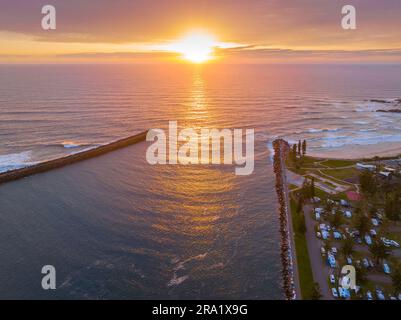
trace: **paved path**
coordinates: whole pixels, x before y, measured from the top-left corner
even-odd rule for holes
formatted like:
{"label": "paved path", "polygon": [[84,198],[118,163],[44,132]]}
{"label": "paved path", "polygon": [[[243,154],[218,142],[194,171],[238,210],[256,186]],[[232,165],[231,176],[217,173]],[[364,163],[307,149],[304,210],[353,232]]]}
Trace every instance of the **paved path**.
{"label": "paved path", "polygon": [[304,208],[305,221],[307,230],[305,235],[311,264],[314,281],[318,283],[320,288],[323,300],[333,300],[330,287],[327,280],[332,270],[327,264],[322,261],[320,249],[323,244],[323,242],[317,238],[315,233],[314,228],[316,221],[312,219],[311,214],[313,207],[307,204]]}

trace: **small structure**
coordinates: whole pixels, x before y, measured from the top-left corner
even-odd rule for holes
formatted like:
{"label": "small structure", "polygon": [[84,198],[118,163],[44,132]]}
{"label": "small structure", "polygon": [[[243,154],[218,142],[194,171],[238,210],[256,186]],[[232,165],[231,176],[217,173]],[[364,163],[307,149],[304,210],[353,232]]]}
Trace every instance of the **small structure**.
{"label": "small structure", "polygon": [[393,173],[392,172],[384,171],[380,171],[380,172],[379,174],[384,177],[388,179],[390,179]]}
{"label": "small structure", "polygon": [[365,164],[361,163],[357,163],[356,166],[359,170],[367,170],[372,171],[376,170],[376,165]]}
{"label": "small structure", "polygon": [[355,191],[349,191],[345,193],[347,194],[346,195],[349,201],[358,202],[362,200],[362,195],[359,193]]}

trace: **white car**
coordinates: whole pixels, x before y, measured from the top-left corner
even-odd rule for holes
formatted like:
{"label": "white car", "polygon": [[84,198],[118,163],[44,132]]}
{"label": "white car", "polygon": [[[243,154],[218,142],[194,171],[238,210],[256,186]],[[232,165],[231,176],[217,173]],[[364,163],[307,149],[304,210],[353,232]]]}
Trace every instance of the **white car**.
{"label": "white car", "polygon": [[332,288],[332,290],[331,288],[332,294],[334,298],[338,298],[338,292],[336,288]]}
{"label": "white car", "polygon": [[376,237],[377,235],[377,234],[376,230],[372,229],[370,230],[370,234],[372,237]]}
{"label": "white car", "polygon": [[367,291],[366,296],[368,300],[373,300],[373,297],[371,292],[369,291]]}
{"label": "white car", "polygon": [[321,251],[320,249],[322,255],[324,256],[326,253],[326,251],[324,247],[321,247]]}
{"label": "white car", "polygon": [[378,225],[379,227],[379,223],[377,219],[373,218],[371,220],[373,226],[377,227]]}
{"label": "white car", "polygon": [[332,273],[329,278],[330,278],[330,283],[335,284],[336,280],[334,275]]}
{"label": "white car", "polygon": [[369,259],[364,258],[362,261],[363,265],[365,268],[369,268],[370,266],[368,260]]}
{"label": "white car", "polygon": [[388,247],[393,246],[399,248],[400,246],[396,241],[384,238],[383,236],[381,239],[382,241],[385,245],[386,246]]}
{"label": "white car", "polygon": [[319,232],[316,233],[317,238],[321,238],[321,233]]}
{"label": "white car", "polygon": [[401,245],[397,242],[393,240],[389,240],[390,244],[395,247],[399,248],[400,246]]}
{"label": "white car", "polygon": [[346,260],[348,265],[352,265],[352,258],[351,257],[347,257],[347,259]]}
{"label": "white car", "polygon": [[391,271],[390,268],[387,263],[384,263],[383,266],[383,270],[386,274],[390,274]]}
{"label": "white car", "polygon": [[365,241],[367,245],[371,245],[372,244],[372,240],[370,236],[369,235],[365,235]]}
{"label": "white car", "polygon": [[376,294],[378,299],[381,300],[385,300],[385,297],[382,291],[378,289],[376,289]]}
{"label": "white car", "polygon": [[339,287],[338,289],[340,297],[345,299],[349,299],[350,298],[350,294],[349,290],[342,287]]}
{"label": "white car", "polygon": [[334,255],[337,254],[338,251],[336,247],[332,247],[331,250],[331,251]]}

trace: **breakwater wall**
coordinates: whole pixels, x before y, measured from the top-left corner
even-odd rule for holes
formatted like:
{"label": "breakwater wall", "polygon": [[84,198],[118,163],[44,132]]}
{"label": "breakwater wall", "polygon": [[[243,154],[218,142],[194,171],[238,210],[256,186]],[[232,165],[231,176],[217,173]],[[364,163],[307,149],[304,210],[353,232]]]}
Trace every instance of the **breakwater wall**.
{"label": "breakwater wall", "polygon": [[16,180],[32,175],[48,171],[68,165],[81,161],[99,156],[103,154],[135,144],[146,140],[147,131],[135,135],[112,142],[108,144],[67,156],[43,162],[19,169],[9,171],[0,173],[0,184],[11,181]]}
{"label": "breakwater wall", "polygon": [[294,280],[294,271],[293,250],[296,249],[291,247],[290,222],[291,216],[288,200],[285,171],[285,159],[290,147],[286,141],[282,139],[278,139],[273,142],[274,154],[274,170],[276,178],[276,190],[279,203],[279,215],[280,229],[281,247],[282,273],[283,287],[286,299],[290,300],[297,299]]}

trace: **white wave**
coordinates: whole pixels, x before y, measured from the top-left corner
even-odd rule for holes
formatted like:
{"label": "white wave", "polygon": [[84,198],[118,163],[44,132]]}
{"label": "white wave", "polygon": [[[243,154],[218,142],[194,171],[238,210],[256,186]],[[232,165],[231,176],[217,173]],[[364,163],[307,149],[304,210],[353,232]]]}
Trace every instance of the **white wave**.
{"label": "white wave", "polygon": [[83,146],[85,146],[85,144],[81,144],[76,142],[70,141],[65,141],[60,144],[62,144],[64,148],[75,148]]}
{"label": "white wave", "polygon": [[312,129],[308,129],[309,134],[310,133],[314,133],[329,132],[336,132],[340,130],[339,128],[331,128],[333,129],[323,128],[319,129],[311,128]]}
{"label": "white wave", "polygon": [[1,155],[0,156],[0,172],[4,172],[18,169],[23,168],[27,166],[35,164],[36,163],[31,161],[31,151],[23,151],[25,152],[9,154]]}
{"label": "white wave", "polygon": [[369,124],[369,122],[365,121],[361,121],[360,120],[352,122],[355,124],[364,125]]}
{"label": "white wave", "polygon": [[321,144],[321,147],[326,148],[337,148],[345,146],[354,145],[375,145],[380,143],[397,142],[401,142],[401,135],[384,135],[380,136],[360,137],[350,137],[346,139],[338,141],[334,140],[335,141],[326,141],[325,143]]}

